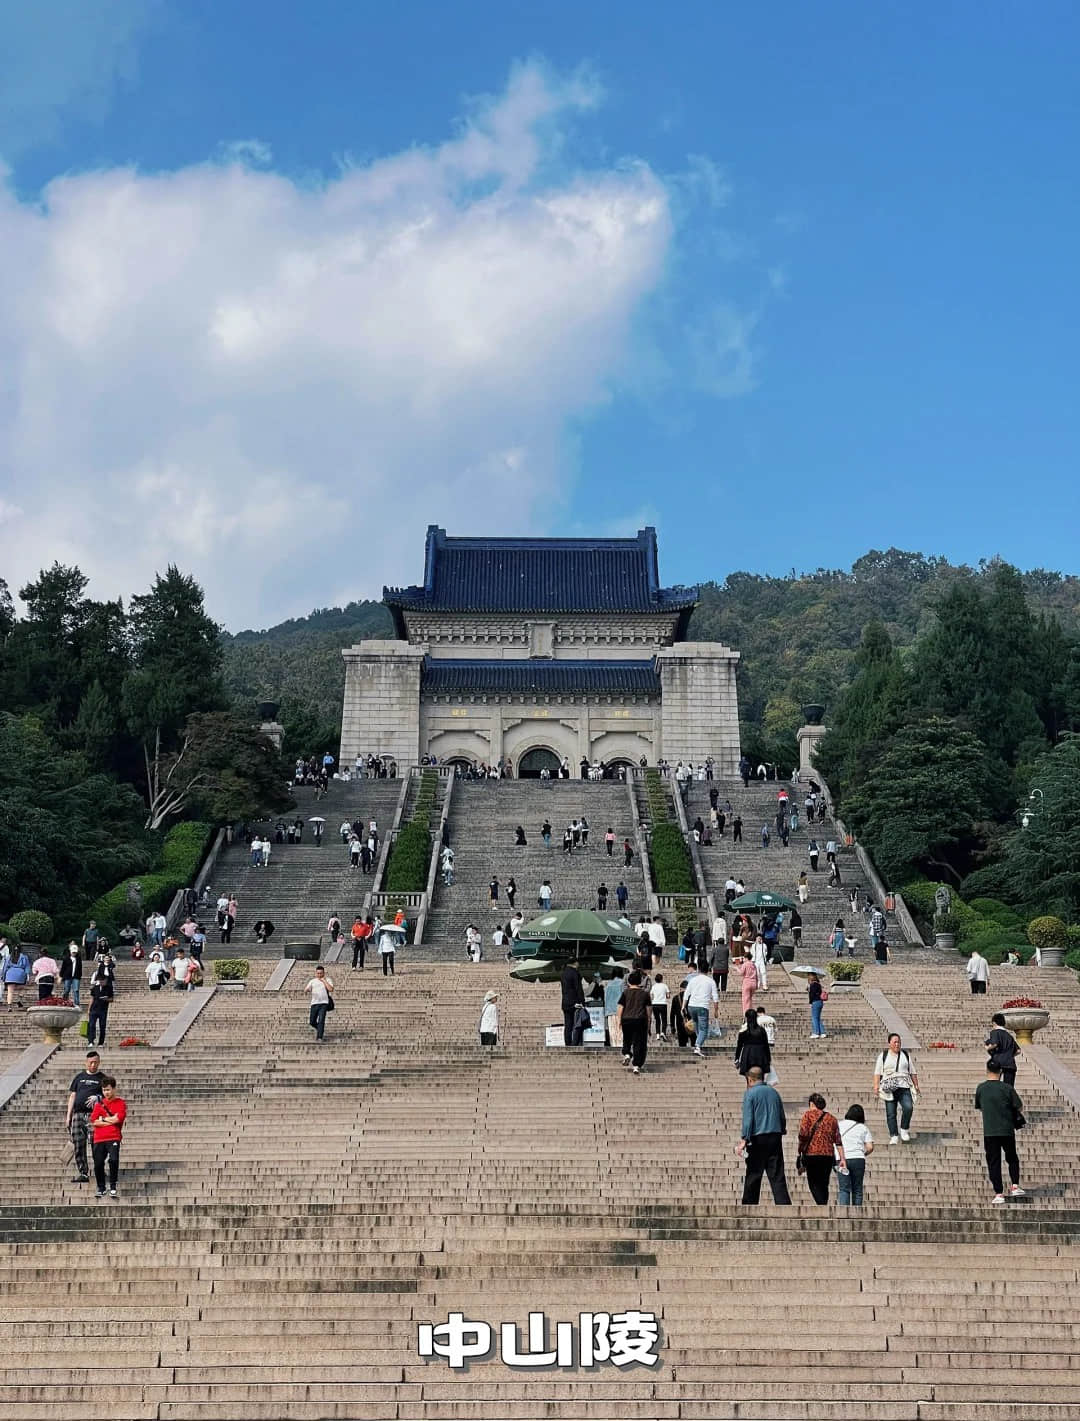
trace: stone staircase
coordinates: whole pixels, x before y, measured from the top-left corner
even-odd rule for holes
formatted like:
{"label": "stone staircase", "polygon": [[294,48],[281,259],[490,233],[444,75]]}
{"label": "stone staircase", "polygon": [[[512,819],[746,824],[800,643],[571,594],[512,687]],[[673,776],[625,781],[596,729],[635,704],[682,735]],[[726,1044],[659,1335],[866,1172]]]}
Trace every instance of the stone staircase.
{"label": "stone staircase", "polygon": [[[273,844],[268,866],[251,867],[248,847],[240,840],[223,849],[214,870],[205,925],[216,956],[226,953],[240,957],[279,957],[285,940],[316,941],[324,934],[330,914],[336,910],[346,931],[374,885],[374,871],[367,876],[352,868],[338,831],[343,820],[376,820],[381,835],[389,834],[403,783],[399,779],[364,779],[347,783],[334,780],[325,795],[316,801],[314,787],[296,787],[293,792],[298,806],[286,819],[302,818],[306,827],[300,844]],[[240,907],[230,949],[219,947],[212,904],[220,892],[235,893]],[[255,941],[253,924],[264,917],[275,923],[276,932],[270,942],[262,946]],[[309,819],[316,814],[325,818],[322,844],[316,845]]]}
{"label": "stone staircase", "polygon": [[[809,1090],[821,1090],[838,1113],[861,1101],[876,1139],[862,1211],[814,1207],[787,1151],[792,1209],[738,1205],[741,1169],[733,1153],[743,1086],[729,1062],[739,997],[728,993],[720,1010],[728,1036],[700,1062],[672,1045],[651,1047],[647,1073],[631,1078],[613,1052],[544,1050],[543,1026],[559,1020],[558,988],[510,981],[503,963],[435,965],[402,954],[396,979],[331,965],[337,1003],[322,1047],[310,1041],[302,964],[279,994],[262,992],[271,964],[256,960],[246,993],[215,996],[179,1046],[166,1052],[115,1049],[121,1035],[155,1036],[183,996],[146,992],[137,964],[122,963],[104,1059],[129,1103],[118,1202],[98,1202],[67,1180],[62,1115],[66,1086],[83,1055],[74,1037],[0,1114],[0,1301],[6,1345],[0,1357],[0,1420],[79,1421],[92,1412],[120,1421],[273,1418],[739,1418],[859,1421],[1014,1421],[1016,1416],[1079,1419],[1080,1119],[1044,1074],[1023,1058],[1017,1083],[1030,1124],[1020,1139],[1028,1204],[992,1207],[971,1093],[982,1074],[986,1020],[1005,995],[1037,994],[1053,1011],[1047,1044],[1064,1049],[1075,1037],[1080,998],[1073,973],[996,969],[988,998],[971,998],[959,959],[915,948],[897,966],[865,968],[864,985],[882,990],[923,1043],[916,1057],[922,1089],[910,1145],[889,1148],[869,1080],[885,1028],[862,991],[829,997],[824,1041],[810,1041],[804,985],[777,968],[763,997],[779,1024],[775,1064],[793,1133]],[[662,1331],[659,1366],[526,1371],[489,1357],[460,1372],[418,1356],[418,1326],[458,1312],[496,1326],[541,1309],[554,1321],[631,1308],[656,1314]],[[490,986],[500,991],[501,1043],[489,1053],[475,1042],[481,999]],[[25,1016],[0,1015],[5,1052],[32,1039]],[[561,820],[580,808],[564,787]],[[461,796],[460,849],[471,798]],[[929,1050],[942,1037],[958,1049]]]}
{"label": "stone staircase", "polygon": [[[720,907],[724,901],[724,884],[730,874],[744,882],[747,890],[777,892],[796,902],[799,873],[807,870],[811,898],[799,908],[803,923],[803,949],[800,960],[819,961],[828,955],[827,942],[837,917],[842,917],[856,938],[856,956],[870,958],[867,917],[851,918],[849,899],[850,888],[857,887],[864,902],[871,888],[853,852],[841,849],[839,854],[842,888],[829,889],[825,845],[830,838],[840,841],[833,816],[807,827],[803,810],[804,790],[787,785],[793,803],[799,806],[800,826],[785,849],[775,831],[778,784],[751,782],[747,789],[737,780],[716,780],[721,809],[728,800],[743,820],[742,843],[733,844],[730,814],[723,839],[715,837],[712,847],[701,847],[700,854],[707,887]],[[695,781],[689,788],[686,804],[687,823],[691,826],[699,815],[706,824],[709,819],[709,783]],[[806,850],[811,837],[816,838],[820,849],[819,872],[812,872]],[[761,825],[768,824],[772,838],[768,849],[761,848]],[[890,917],[889,944],[894,947],[902,940]]]}
{"label": "stone staircase", "polygon": [[[603,880],[609,889],[609,908],[615,910],[615,888],[622,878],[630,891],[628,911],[632,916],[646,908],[644,879],[637,853],[629,868],[624,868],[622,844],[625,837],[635,844],[628,788],[624,781],[585,782],[578,780],[458,781],[453,788],[449,820],[455,859],[455,883],[448,889],[439,878],[424,940],[464,951],[465,928],[473,921],[484,935],[486,951],[496,923],[505,924],[511,915],[504,888],[511,875],[517,883],[517,902],[528,919],[538,914],[537,891],[543,878],[550,878],[553,889],[552,907],[596,907],[596,889]],[[584,813],[590,827],[588,848],[565,855],[561,843],[566,823]],[[492,912],[488,899],[489,882],[495,873],[502,886],[499,913]],[[606,854],[604,836],[610,824],[617,840],[613,857]],[[546,849],[539,830],[546,818],[552,825],[551,847]],[[520,824],[526,830],[527,846],[515,847],[515,828]]]}

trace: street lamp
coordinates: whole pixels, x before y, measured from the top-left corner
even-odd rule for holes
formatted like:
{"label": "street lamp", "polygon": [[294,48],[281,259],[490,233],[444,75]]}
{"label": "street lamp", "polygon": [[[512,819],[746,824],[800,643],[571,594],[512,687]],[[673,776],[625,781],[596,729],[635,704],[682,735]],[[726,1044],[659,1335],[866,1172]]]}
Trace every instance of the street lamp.
{"label": "street lamp", "polygon": [[1043,810],[1043,792],[1039,789],[1034,789],[1029,793],[1027,806],[1019,814],[1021,828],[1025,830],[1029,828],[1032,820],[1040,815]]}

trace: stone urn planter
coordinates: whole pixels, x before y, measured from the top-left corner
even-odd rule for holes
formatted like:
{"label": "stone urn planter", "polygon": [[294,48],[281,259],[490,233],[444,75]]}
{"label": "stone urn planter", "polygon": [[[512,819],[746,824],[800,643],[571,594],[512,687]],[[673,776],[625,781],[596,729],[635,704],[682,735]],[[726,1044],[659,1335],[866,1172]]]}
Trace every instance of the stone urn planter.
{"label": "stone urn planter", "polygon": [[1040,952],[1040,968],[1060,967],[1064,966],[1065,947],[1041,947]]}
{"label": "stone urn planter", "polygon": [[1033,1041],[1033,1033],[1047,1026],[1051,1017],[1049,1011],[1043,1008],[1024,1007],[1022,1008],[1007,1008],[1002,1011],[1007,1028],[1016,1038],[1021,1045],[1030,1045]]}
{"label": "stone urn planter", "polygon": [[802,712],[805,724],[813,726],[818,726],[822,724],[825,712],[825,705],[814,703],[809,703],[801,707]]}
{"label": "stone urn planter", "polygon": [[74,1006],[41,1005],[27,1007],[26,1016],[42,1030],[44,1042],[60,1046],[63,1031],[77,1023],[82,1015],[81,1008]]}
{"label": "stone urn planter", "polygon": [[935,933],[935,945],[939,950],[948,951],[955,950],[956,944],[956,937],[955,933],[947,932],[942,933]]}

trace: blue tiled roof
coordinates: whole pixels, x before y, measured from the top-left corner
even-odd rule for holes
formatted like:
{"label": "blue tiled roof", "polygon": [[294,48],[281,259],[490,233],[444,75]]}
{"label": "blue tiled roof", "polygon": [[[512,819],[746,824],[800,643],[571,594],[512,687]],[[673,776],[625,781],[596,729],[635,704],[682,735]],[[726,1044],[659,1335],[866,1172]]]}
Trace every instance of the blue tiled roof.
{"label": "blue tiled roof", "polygon": [[441,527],[430,526],[427,534],[424,585],[384,589],[384,601],[393,611],[402,633],[401,610],[418,610],[528,614],[681,612],[689,613],[698,600],[697,588],[659,588],[656,533],[654,528],[643,528],[635,538],[585,539],[449,538]]}
{"label": "blue tiled roof", "polygon": [[478,659],[443,659],[427,656],[424,662],[421,678],[421,694],[444,695],[517,695],[604,694],[660,696],[660,680],[652,661],[620,661],[532,659],[491,661]]}

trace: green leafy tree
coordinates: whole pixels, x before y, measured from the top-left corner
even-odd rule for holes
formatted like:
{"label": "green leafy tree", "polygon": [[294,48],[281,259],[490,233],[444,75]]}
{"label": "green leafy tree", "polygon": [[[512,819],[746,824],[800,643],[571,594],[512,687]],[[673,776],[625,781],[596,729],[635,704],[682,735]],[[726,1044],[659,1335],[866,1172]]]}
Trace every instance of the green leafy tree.
{"label": "green leafy tree", "polygon": [[1024,802],[1028,810],[1027,827],[1015,829],[1007,842],[1002,870],[1010,899],[1074,921],[1080,919],[1080,836],[1075,831],[1076,804],[1080,803],[1080,734],[1066,733],[1058,745],[1047,751],[1039,761],[1031,782],[1032,797]]}
{"label": "green leafy tree", "polygon": [[882,621],[874,620],[867,624],[857,656],[855,677],[836,707],[827,733],[818,749],[816,761],[838,804],[845,804],[852,785],[858,785],[888,741],[910,715],[910,700],[908,683],[903,664]]}
{"label": "green leafy tree", "polygon": [[984,746],[971,733],[942,718],[931,718],[909,725],[895,734],[847,805],[850,819],[887,879],[896,884],[920,873],[959,884],[978,841],[978,823],[987,811],[988,769]]}

